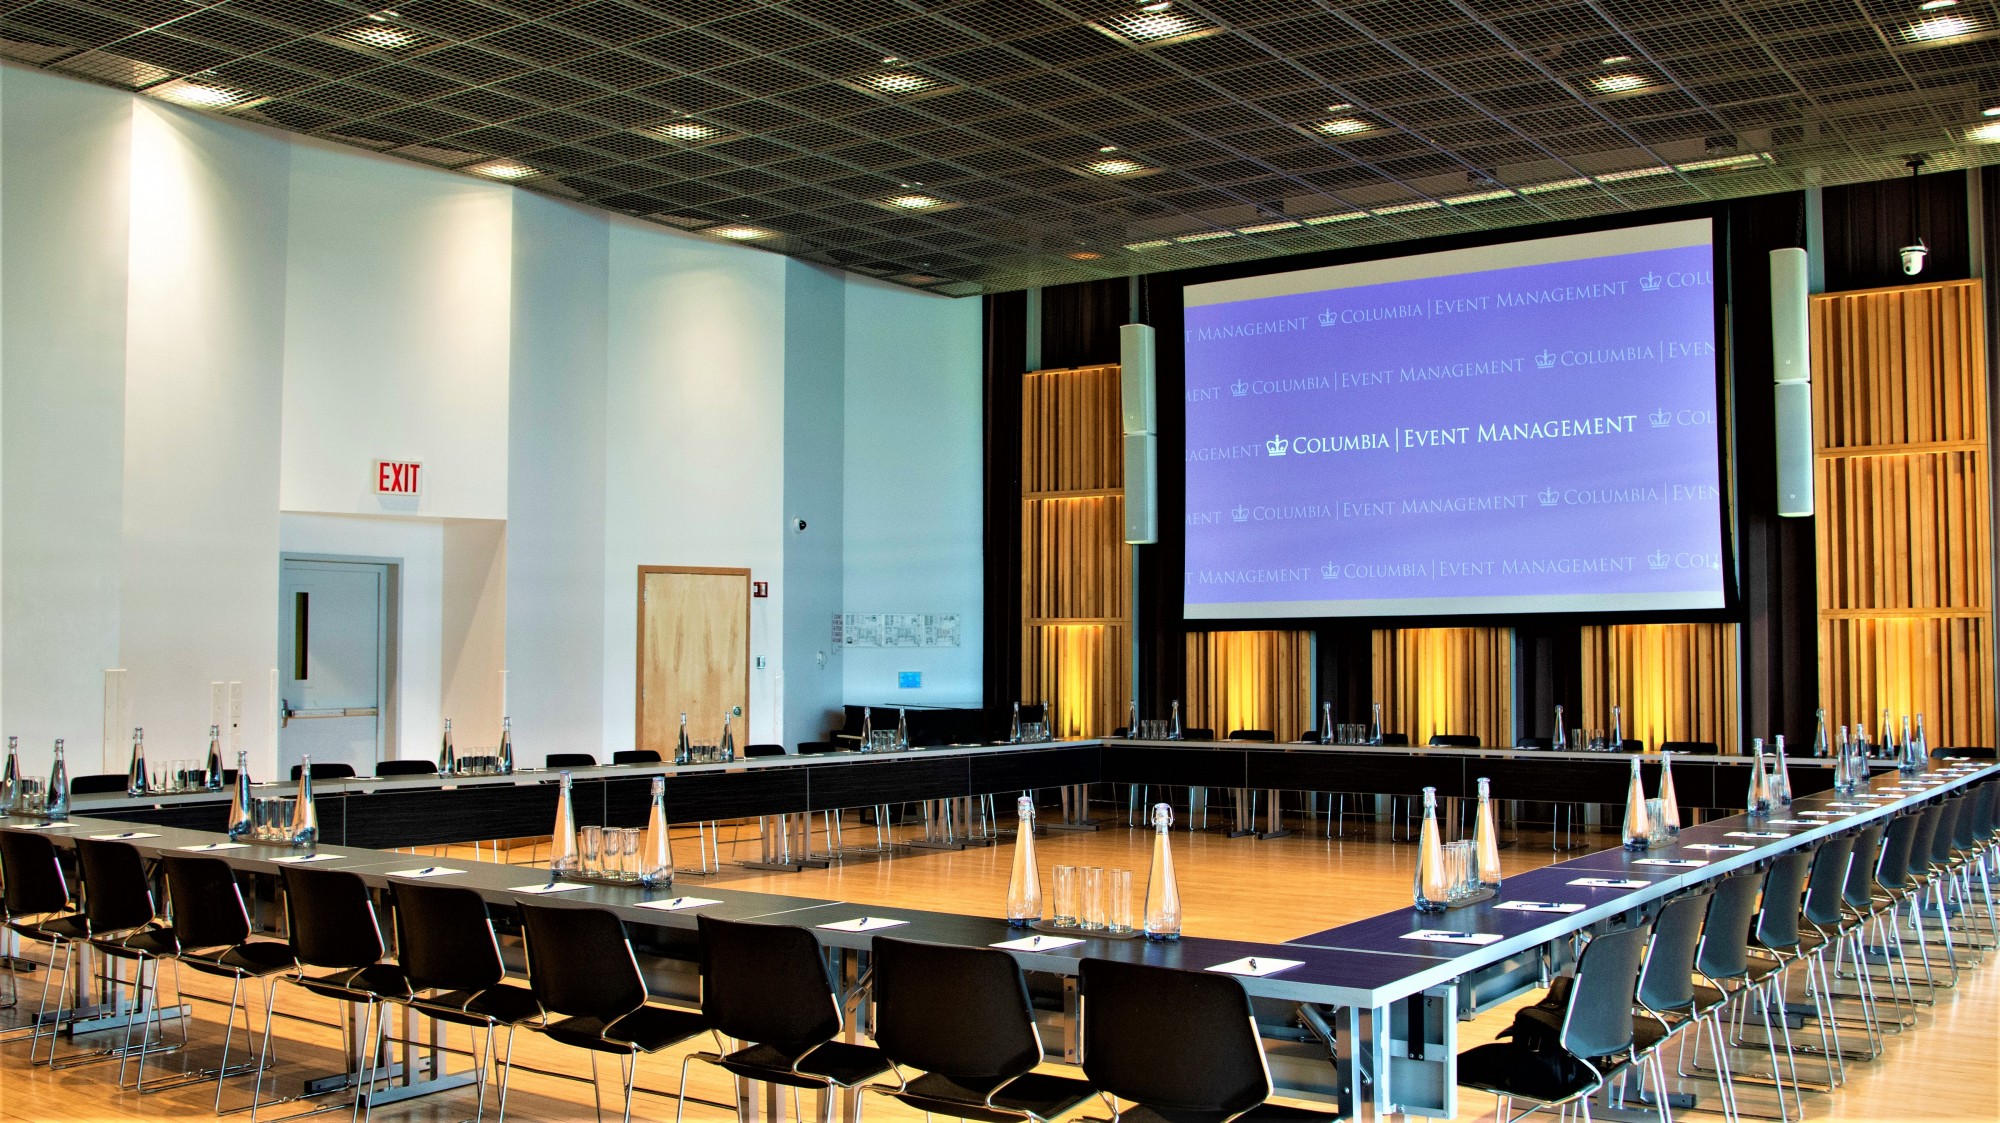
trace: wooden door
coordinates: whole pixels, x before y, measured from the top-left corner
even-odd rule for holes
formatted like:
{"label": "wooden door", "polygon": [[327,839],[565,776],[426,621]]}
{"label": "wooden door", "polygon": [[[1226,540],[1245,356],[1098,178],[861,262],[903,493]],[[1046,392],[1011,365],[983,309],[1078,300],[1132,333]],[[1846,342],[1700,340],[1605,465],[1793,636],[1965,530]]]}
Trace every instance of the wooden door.
{"label": "wooden door", "polygon": [[680,714],[687,713],[691,740],[712,745],[720,737],[724,712],[739,711],[732,727],[739,748],[748,741],[750,573],[749,569],[644,566],[639,569],[639,633],[637,711],[637,748],[656,750],[669,760],[676,743]]}

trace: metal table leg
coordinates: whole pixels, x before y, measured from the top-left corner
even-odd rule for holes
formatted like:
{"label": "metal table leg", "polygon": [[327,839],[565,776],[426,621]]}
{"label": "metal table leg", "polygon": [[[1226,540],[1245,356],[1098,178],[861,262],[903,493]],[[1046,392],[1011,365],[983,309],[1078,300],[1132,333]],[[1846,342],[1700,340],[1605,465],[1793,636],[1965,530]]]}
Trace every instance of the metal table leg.
{"label": "metal table leg", "polygon": [[1060,789],[1063,812],[1061,821],[1046,824],[1048,829],[1054,831],[1095,831],[1100,829],[1101,824],[1089,816],[1087,784],[1065,786]]}

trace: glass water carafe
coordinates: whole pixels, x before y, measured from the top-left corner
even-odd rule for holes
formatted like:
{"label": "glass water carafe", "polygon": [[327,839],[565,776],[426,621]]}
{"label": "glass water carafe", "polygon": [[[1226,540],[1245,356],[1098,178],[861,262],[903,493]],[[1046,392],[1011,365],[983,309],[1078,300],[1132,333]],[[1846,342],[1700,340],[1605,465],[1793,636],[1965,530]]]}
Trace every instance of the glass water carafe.
{"label": "glass water carafe", "polygon": [[580,867],[572,795],[572,777],[569,771],[559,773],[559,797],[552,831],[550,869],[556,873],[575,873]]}
{"label": "glass water carafe", "polygon": [[4,765],[0,765],[0,814],[15,814],[20,777],[17,736],[8,736]]}
{"label": "glass water carafe", "polygon": [[1371,720],[1369,735],[1369,745],[1380,745],[1383,739],[1382,716],[1382,705],[1379,701],[1372,703]]}
{"label": "glass water carafe", "polygon": [[1626,806],[1622,831],[1623,847],[1632,850],[1646,850],[1652,845],[1653,831],[1643,787],[1641,762],[1636,754],[1631,760]]}
{"label": "glass water carafe", "polygon": [[1842,795],[1852,792],[1855,786],[1855,775],[1852,757],[1852,749],[1849,741],[1847,725],[1838,725],[1833,740],[1834,768],[1834,790]]}
{"label": "glass water carafe", "polygon": [[1413,904],[1419,912],[1444,912],[1449,906],[1450,888],[1445,868],[1440,830],[1437,820],[1437,797],[1435,787],[1425,787],[1423,791],[1424,813],[1420,831],[1416,870],[1413,879]]}
{"label": "glass water carafe", "polygon": [[1490,783],[1487,777],[1480,777],[1477,784],[1478,804],[1475,826],[1474,848],[1477,868],[1476,876],[1479,886],[1498,891],[1502,883],[1497,830],[1490,795]]}
{"label": "glass water carafe", "polygon": [[223,784],[223,762],[219,736],[219,726],[211,725],[209,729],[209,744],[204,774],[205,786],[209,791],[220,791]]}
{"label": "glass water carafe", "polygon": [[70,798],[63,739],[57,739],[54,744],[54,757],[51,774],[46,793],[45,820],[52,822],[67,821]]}
{"label": "glass water carafe", "polygon": [[1754,738],[1753,743],[1754,758],[1745,803],[1747,813],[1754,817],[1766,815],[1771,811],[1772,802],[1766,770],[1766,764],[1763,738]]}
{"label": "glass water carafe", "polygon": [[1176,698],[1171,704],[1169,723],[1167,734],[1167,740],[1183,740],[1183,732],[1179,702]]}
{"label": "glass water carafe", "polygon": [[1789,807],[1793,801],[1786,751],[1784,734],[1779,734],[1774,737],[1773,761],[1770,788],[1770,795],[1774,808]]}
{"label": "glass water carafe", "polygon": [[1182,909],[1171,856],[1169,836],[1173,815],[1171,807],[1164,802],[1154,805],[1152,820],[1156,832],[1151,869],[1148,880],[1144,917],[1144,930],[1147,939],[1155,941],[1174,941],[1180,938],[1182,927]]}
{"label": "glass water carafe", "polygon": [[[1008,743],[1018,744],[1022,742],[1022,731],[1020,711],[1020,703],[1017,699],[1012,704],[1008,739]],[[869,729],[867,711],[864,707],[863,741],[865,749]]]}
{"label": "glass water carafe", "polygon": [[1880,727],[1880,739],[1878,750],[1884,759],[1895,761],[1900,759],[1899,747],[1896,741],[1894,728],[1891,722],[1890,710],[1884,709],[1882,713],[1882,721]]}
{"label": "glass water carafe", "polygon": [[687,714],[682,711],[679,716],[679,728],[676,745],[674,764],[683,765],[691,764],[693,758],[691,741],[688,730]]}
{"label": "glass water carafe", "polygon": [[897,707],[897,720],[895,733],[896,739],[896,748],[901,749],[908,749],[910,745],[906,709],[902,707]]}
{"label": "glass water carafe", "polygon": [[1565,726],[1564,706],[1557,704],[1554,708],[1554,732],[1551,742],[1551,749],[1555,751],[1565,751],[1569,748],[1567,733]]}
{"label": "glass water carafe", "polygon": [[735,755],[735,744],[732,727],[733,712],[726,711],[723,718],[722,730],[717,747],[717,758],[723,762],[733,762]]}
{"label": "glass water carafe", "polygon": [[1609,743],[1606,747],[1608,751],[1619,752],[1624,751],[1624,742],[1621,707],[1614,705],[1611,709],[1611,726],[1609,734]]}
{"label": "glass water carafe", "polygon": [[1005,904],[1005,918],[1009,926],[1019,928],[1030,927],[1041,919],[1042,899],[1034,841],[1034,804],[1031,796],[1023,795],[1017,799],[1017,835]]}
{"label": "glass water carafe", "polygon": [[1815,720],[1815,730],[1812,754],[1815,758],[1825,758],[1829,756],[1831,749],[1827,731],[1825,716],[1825,709],[1816,709]]}
{"label": "glass water carafe", "polygon": [[234,840],[249,836],[253,832],[251,781],[247,766],[247,751],[239,750],[236,777],[226,828],[228,836]]}
{"label": "glass water carafe", "polygon": [[1332,744],[1337,742],[1333,726],[1330,702],[1322,702],[1320,714],[1320,723],[1318,740],[1320,744]]}
{"label": "glass water carafe", "polygon": [[1678,837],[1681,826],[1679,809],[1671,769],[1671,754],[1663,750],[1660,755],[1661,771],[1659,787],[1660,815],[1661,822],[1655,825],[1671,837]]}
{"label": "glass water carafe", "polygon": [[313,846],[316,842],[319,830],[313,791],[313,783],[311,757],[305,754],[302,758],[297,794],[288,833],[292,845],[300,847]]}
{"label": "glass water carafe", "polygon": [[1906,714],[1902,718],[1902,752],[1900,767],[1903,772],[1910,774],[1917,774],[1926,771],[1928,766],[1928,755],[1921,739],[1913,734],[1910,717]]}
{"label": "glass water carafe", "polygon": [[510,775],[515,771],[515,758],[511,735],[511,718],[503,715],[500,741],[497,752],[496,767],[499,774]]}
{"label": "glass water carafe", "polygon": [[1916,770],[1921,771],[1927,769],[1930,752],[1924,726],[1924,714],[1918,713],[1915,719],[1914,735],[1911,740],[1912,753],[1921,763]]}
{"label": "glass water carafe", "polygon": [[664,806],[664,776],[653,776],[651,784],[650,802],[647,824],[642,844],[644,848],[641,859],[641,884],[656,888],[672,885],[674,868],[668,822]]}
{"label": "glass water carafe", "polygon": [[[1856,722],[1854,729],[1854,745],[1858,754],[1865,758],[1872,758],[1874,750],[1868,736],[1865,722]],[[1864,773],[1863,780],[1866,778]]]}
{"label": "glass water carafe", "polygon": [[445,775],[455,774],[458,770],[458,761],[452,738],[452,722],[450,718],[445,718],[443,724],[443,735],[437,764],[439,773]]}
{"label": "glass water carafe", "polygon": [[[138,796],[146,794],[149,786],[147,764],[143,741],[143,728],[135,727],[133,731],[132,745],[128,765],[126,792],[128,796]],[[178,786],[178,778],[170,778],[169,787]]]}

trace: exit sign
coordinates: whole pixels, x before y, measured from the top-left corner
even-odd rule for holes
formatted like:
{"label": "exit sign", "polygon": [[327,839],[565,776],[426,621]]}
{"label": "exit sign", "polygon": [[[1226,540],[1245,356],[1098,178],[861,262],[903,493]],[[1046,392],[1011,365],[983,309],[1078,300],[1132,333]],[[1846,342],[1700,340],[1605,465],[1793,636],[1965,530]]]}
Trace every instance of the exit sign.
{"label": "exit sign", "polygon": [[378,494],[415,496],[420,494],[421,463],[417,462],[407,462],[378,460],[374,462],[375,490]]}

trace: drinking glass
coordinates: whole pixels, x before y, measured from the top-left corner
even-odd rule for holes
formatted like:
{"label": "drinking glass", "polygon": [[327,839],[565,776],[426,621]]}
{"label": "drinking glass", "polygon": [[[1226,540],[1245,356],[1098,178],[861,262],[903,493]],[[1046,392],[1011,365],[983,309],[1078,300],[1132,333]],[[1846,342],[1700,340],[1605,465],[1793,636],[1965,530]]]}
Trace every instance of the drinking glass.
{"label": "drinking glass", "polygon": [[641,829],[629,827],[618,829],[619,873],[622,880],[636,881],[642,872],[641,865]]}
{"label": "drinking glass", "polygon": [[250,835],[252,839],[261,841],[265,838],[268,831],[270,812],[268,798],[252,796],[250,801],[251,827]]}
{"label": "drinking glass", "polygon": [[1585,738],[1585,730],[1581,728],[1572,728],[1570,732],[1569,746],[1573,752],[1590,748]]}
{"label": "drinking glass", "polygon": [[1054,866],[1054,899],[1051,920],[1052,926],[1064,928],[1075,927],[1078,922],[1078,907],[1077,903],[1078,889],[1077,867],[1069,865]]}
{"label": "drinking glass", "polygon": [[587,875],[599,875],[602,871],[603,828],[599,825],[587,825],[581,828],[579,845],[582,872]]}
{"label": "drinking glass", "polygon": [[1081,927],[1088,930],[1102,930],[1106,926],[1104,886],[1104,870],[1100,867],[1091,866],[1081,868]]}
{"label": "drinking glass", "polygon": [[17,780],[17,791],[22,812],[29,815],[41,814],[47,807],[41,779],[22,777]]}
{"label": "drinking glass", "polygon": [[1132,933],[1135,929],[1132,895],[1132,872],[1128,869],[1117,868],[1105,872],[1105,886],[1107,898],[1107,931],[1112,934],[1121,935]]}
{"label": "drinking glass", "polygon": [[273,841],[289,843],[291,825],[295,817],[297,802],[296,798],[288,797],[275,800],[274,818],[271,825]]}

